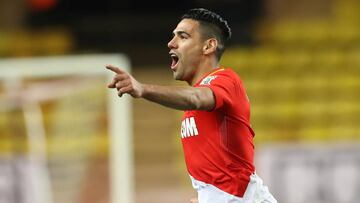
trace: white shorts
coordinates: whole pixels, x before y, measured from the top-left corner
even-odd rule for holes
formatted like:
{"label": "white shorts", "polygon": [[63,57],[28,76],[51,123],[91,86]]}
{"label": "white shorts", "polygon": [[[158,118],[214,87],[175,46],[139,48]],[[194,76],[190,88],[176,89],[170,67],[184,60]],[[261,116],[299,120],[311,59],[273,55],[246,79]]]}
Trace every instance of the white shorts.
{"label": "white shorts", "polygon": [[242,198],[227,193],[212,185],[196,180],[191,176],[189,177],[191,178],[193,187],[197,190],[198,194],[198,199],[199,203],[277,203],[277,201],[270,193],[267,187],[263,185],[263,182],[261,178],[255,174],[250,176],[250,181],[244,194]]}

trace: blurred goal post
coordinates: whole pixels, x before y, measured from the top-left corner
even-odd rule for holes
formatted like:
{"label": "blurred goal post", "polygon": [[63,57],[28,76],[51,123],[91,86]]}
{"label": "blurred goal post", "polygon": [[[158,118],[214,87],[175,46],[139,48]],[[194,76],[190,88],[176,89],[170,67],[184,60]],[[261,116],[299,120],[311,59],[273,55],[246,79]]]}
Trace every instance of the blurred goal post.
{"label": "blurred goal post", "polygon": [[[3,87],[2,92],[9,92],[14,87],[22,86],[24,79],[36,79],[56,77],[76,77],[81,79],[83,77],[97,77],[101,76],[104,78],[103,87],[107,91],[106,96],[107,108],[107,131],[109,134],[109,139],[110,181],[110,203],[133,203],[134,184],[133,182],[132,137],[132,124],[131,105],[130,98],[126,96],[119,99],[116,92],[107,89],[106,84],[111,81],[114,74],[104,68],[106,64],[112,64],[130,72],[130,63],[128,59],[125,55],[117,54],[91,54],[89,55],[46,57],[23,58],[3,59],[0,60],[0,85]],[[44,140],[39,145],[46,145],[44,138],[38,137],[34,140],[38,142]],[[43,133],[42,131],[36,132],[36,127],[33,131],[37,136]],[[30,112],[35,112],[39,109],[30,107]],[[6,96],[1,95],[0,91],[0,99],[6,100]],[[29,145],[32,144],[31,136],[28,137]],[[46,157],[46,152],[42,151],[42,156]],[[78,84],[73,84],[75,89]],[[45,189],[51,193],[51,189]],[[69,83],[67,88],[72,87]],[[29,147],[31,152],[31,146]],[[45,197],[44,201],[47,201]]]}

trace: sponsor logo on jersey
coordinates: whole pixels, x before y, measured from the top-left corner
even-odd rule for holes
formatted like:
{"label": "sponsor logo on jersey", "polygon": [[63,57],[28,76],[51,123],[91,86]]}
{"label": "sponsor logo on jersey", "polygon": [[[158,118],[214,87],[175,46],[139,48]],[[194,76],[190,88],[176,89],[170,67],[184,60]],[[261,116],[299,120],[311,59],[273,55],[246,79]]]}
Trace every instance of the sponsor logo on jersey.
{"label": "sponsor logo on jersey", "polygon": [[212,80],[213,80],[218,76],[208,76],[206,77],[201,81],[200,85],[210,85]]}
{"label": "sponsor logo on jersey", "polygon": [[197,136],[198,134],[198,132],[196,124],[194,117],[188,117],[183,120],[181,126],[181,137],[184,138],[190,137],[193,136]]}

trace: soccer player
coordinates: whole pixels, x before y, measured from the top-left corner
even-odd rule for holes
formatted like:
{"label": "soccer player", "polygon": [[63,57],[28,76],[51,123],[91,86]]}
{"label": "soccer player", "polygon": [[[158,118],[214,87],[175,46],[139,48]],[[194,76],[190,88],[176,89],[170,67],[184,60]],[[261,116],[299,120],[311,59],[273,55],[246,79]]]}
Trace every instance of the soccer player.
{"label": "soccer player", "polygon": [[105,66],[116,74],[108,87],[116,88],[120,97],[126,93],[135,98],[142,98],[172,108],[184,111],[180,132],[187,169],[193,186],[197,191],[198,198],[190,200],[191,203],[277,203],[255,171],[254,160],[254,146],[253,141],[254,133],[250,124],[250,105],[244,86],[240,78],[232,69],[223,67],[219,63],[225,48],[225,43],[231,36],[231,31],[226,21],[216,13],[202,8],[190,10],[184,14],[173,32],[173,36],[168,44],[169,54],[172,59],[171,68],[174,79],[188,82],[188,86],[163,86],[141,83],[129,74],[120,68],[109,65]]}

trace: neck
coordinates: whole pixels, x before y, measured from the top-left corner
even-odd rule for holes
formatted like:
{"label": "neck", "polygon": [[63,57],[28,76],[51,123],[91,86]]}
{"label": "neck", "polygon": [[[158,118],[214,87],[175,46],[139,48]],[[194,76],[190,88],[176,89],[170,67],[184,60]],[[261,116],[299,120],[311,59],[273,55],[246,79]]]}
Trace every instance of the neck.
{"label": "neck", "polygon": [[197,82],[203,77],[211,72],[215,69],[219,67],[219,65],[218,61],[214,60],[210,61],[204,61],[204,62],[199,64],[194,75],[190,81],[188,81],[188,84],[192,86]]}

